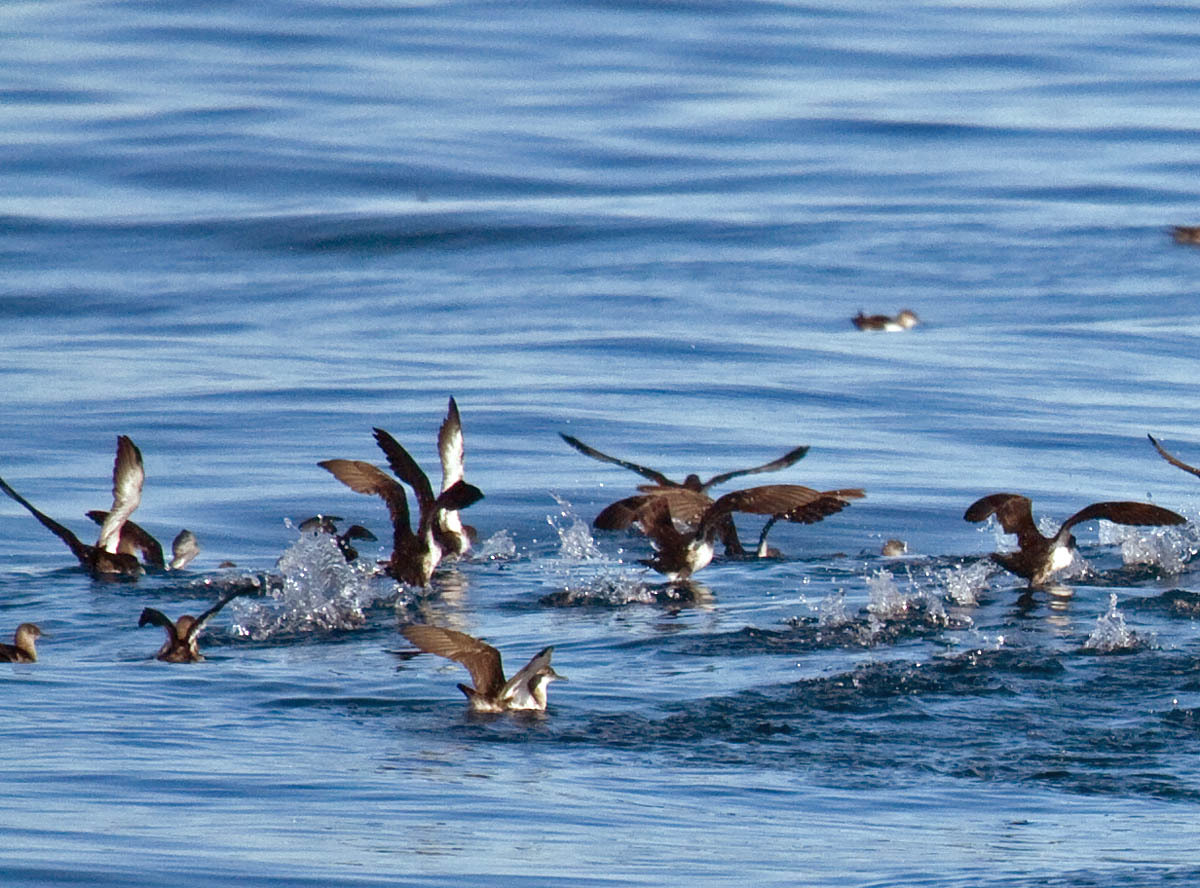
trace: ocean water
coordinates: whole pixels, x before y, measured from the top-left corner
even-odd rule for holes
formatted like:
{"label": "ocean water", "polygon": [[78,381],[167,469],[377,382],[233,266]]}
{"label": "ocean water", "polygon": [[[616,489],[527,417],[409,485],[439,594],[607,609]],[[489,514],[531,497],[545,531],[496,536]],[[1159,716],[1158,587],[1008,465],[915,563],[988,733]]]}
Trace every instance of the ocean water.
{"label": "ocean water", "polygon": [[[38,663],[0,669],[7,710],[0,870],[7,885],[622,885],[1037,886],[1190,885],[1200,877],[1194,827],[1200,807],[1199,481],[1158,459],[1145,435],[1199,464],[1197,249],[1171,242],[1170,225],[1200,223],[1195,9],[1186,4],[782,3],[12,3],[0,13],[0,330],[0,477],[87,540],[86,510],[108,507],[115,436],[129,434],[145,454],[147,482],[136,520],[165,541],[186,525],[204,549],[186,571],[114,584],[88,579],[62,544],[13,501],[0,502],[0,635],[29,619],[45,629]],[[713,562],[684,594],[644,568],[645,539],[591,530],[590,519],[642,479],[569,449],[559,431],[677,478],[761,464],[802,443],[812,450],[790,470],[731,482],[865,488],[867,497],[818,525],[774,527],[780,559]],[[415,591],[369,573],[387,543],[364,543],[356,566],[298,523],[320,511],[389,535],[385,504],[346,489],[315,464],[335,456],[382,463],[370,430],[385,427],[429,469],[449,396],[462,409],[469,479],[487,495],[465,515],[480,531],[476,551]],[[1003,489],[1028,494],[1048,527],[1093,500],[1150,499],[1191,519],[1172,530],[1080,525],[1080,556],[1054,592],[1030,592],[985,557],[1013,539],[961,516],[973,499]],[[471,718],[456,687],[466,670],[431,656],[408,657],[399,625],[432,621],[488,638],[512,669],[547,643],[562,674],[545,717]],[[264,592],[232,602],[202,635],[203,664],[156,662],[161,631],[136,628],[142,607],[194,614],[253,578]],[[857,332],[850,316],[910,307],[924,322],[904,335]],[[879,554],[890,537],[909,544],[903,558]],[[738,516],[746,543],[762,520]]]}

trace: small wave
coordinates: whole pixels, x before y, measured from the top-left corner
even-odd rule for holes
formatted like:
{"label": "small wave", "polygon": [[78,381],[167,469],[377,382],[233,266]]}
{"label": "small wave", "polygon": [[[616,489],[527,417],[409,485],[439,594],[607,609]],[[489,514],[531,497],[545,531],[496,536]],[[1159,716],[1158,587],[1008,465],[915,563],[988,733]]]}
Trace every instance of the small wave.
{"label": "small wave", "polygon": [[1099,539],[1102,544],[1119,545],[1123,562],[1127,566],[1147,566],[1168,574],[1182,573],[1188,563],[1200,550],[1200,542],[1195,525],[1190,523],[1179,527],[1167,527],[1148,529],[1116,524],[1101,521]]}

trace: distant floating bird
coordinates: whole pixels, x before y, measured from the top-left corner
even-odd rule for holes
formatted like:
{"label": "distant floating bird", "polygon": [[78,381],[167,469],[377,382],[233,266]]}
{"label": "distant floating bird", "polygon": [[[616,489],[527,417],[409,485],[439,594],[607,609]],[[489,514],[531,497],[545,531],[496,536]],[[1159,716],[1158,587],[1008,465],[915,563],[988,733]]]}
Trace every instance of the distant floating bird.
{"label": "distant floating bird", "polygon": [[[615,464],[641,475],[656,483],[637,487],[643,496],[637,496],[618,501],[605,508],[593,522],[593,526],[602,530],[622,530],[632,526],[645,494],[666,498],[673,519],[688,527],[695,528],[704,512],[713,501],[708,494],[709,489],[739,476],[780,470],[789,467],[804,457],[810,448],[806,446],[797,447],[775,460],[759,466],[717,474],[703,482],[696,473],[688,474],[682,482],[673,481],[659,471],[607,455],[564,433],[559,433],[564,441],[583,454],[600,461]],[[728,554],[732,556],[745,555],[731,517],[727,514],[721,520],[718,532]]]}
{"label": "distant floating bird", "polygon": [[881,550],[881,554],[886,557],[898,557],[907,553],[908,549],[907,543],[902,540],[896,539],[890,539],[886,541]]}
{"label": "distant floating bird", "polygon": [[759,545],[760,550],[765,548],[766,531],[775,520],[781,519],[797,523],[815,523],[846,508],[852,500],[864,497],[865,493],[860,489],[820,491],[798,485],[767,485],[730,492],[715,500],[703,513],[695,532],[681,532],[676,528],[666,499],[649,495],[638,514],[638,522],[657,548],[655,557],[644,562],[673,581],[686,579],[710,563],[714,554],[714,542],[722,519],[732,512],[770,515],[773,519],[764,530]]}
{"label": "distant floating bird", "polygon": [[37,654],[35,645],[36,639],[44,635],[40,627],[33,623],[27,622],[19,625],[15,632],[13,645],[0,644],[0,662],[28,663],[37,662]]}
{"label": "distant floating bird", "polygon": [[1019,550],[1015,553],[992,553],[991,558],[1007,570],[1027,580],[1034,587],[1045,585],[1053,575],[1071,563],[1077,543],[1070,530],[1073,526],[1094,519],[1103,519],[1119,524],[1145,526],[1179,525],[1187,522],[1183,516],[1161,507],[1140,502],[1118,501],[1094,503],[1068,517],[1053,537],[1045,537],[1037,529],[1032,515],[1031,500],[1026,496],[1010,493],[996,493],[984,497],[971,504],[964,514],[964,521],[982,522],[994,514],[1005,533],[1016,534]]}
{"label": "distant floating bird", "polygon": [[380,496],[387,504],[393,525],[393,550],[386,568],[389,575],[403,583],[422,587],[428,584],[445,551],[434,531],[442,513],[466,508],[483,497],[482,491],[462,480],[457,481],[435,498],[428,478],[404,448],[384,430],[376,428],[374,434],[377,443],[383,451],[394,473],[413,489],[419,507],[419,516],[416,532],[411,527],[406,494],[401,484],[372,464],[356,460],[334,459],[317,463],[344,484],[359,493]]}
{"label": "distant floating bird", "polygon": [[1171,230],[1173,239],[1178,243],[1182,244],[1195,245],[1200,244],[1200,227],[1192,226],[1174,226]]}
{"label": "distant floating bird", "polygon": [[911,329],[919,323],[919,319],[915,313],[908,309],[904,309],[894,317],[883,315],[875,315],[867,316],[861,311],[852,319],[852,323],[860,330],[895,332]]}
{"label": "distant floating bird", "polygon": [[435,626],[414,624],[405,626],[400,630],[404,637],[423,651],[458,662],[468,669],[475,687],[459,684],[459,689],[466,695],[471,711],[490,713],[509,711],[545,711],[547,704],[547,686],[552,680],[567,681],[566,677],[556,672],[551,665],[552,646],[544,648],[510,679],[505,680],[500,652],[491,645],[464,633]]}
{"label": "distant floating bird", "polygon": [[236,590],[222,596],[217,603],[197,617],[185,614],[173,621],[160,611],[150,607],[143,608],[138,624],[139,628],[152,624],[165,628],[167,636],[166,640],[156,655],[157,659],[165,662],[178,663],[198,662],[205,659],[198,649],[198,636],[210,619],[235,598],[248,593],[250,588]]}
{"label": "distant floating bird", "polygon": [[[154,570],[180,570],[193,560],[200,552],[200,546],[194,533],[186,529],[179,531],[172,544],[172,558],[169,563],[165,563],[162,546],[153,536],[131,520],[126,520],[120,531],[118,545],[118,552],[136,556],[140,553],[144,567]],[[85,516],[102,526],[108,518],[109,512],[102,510],[89,510]]]}
{"label": "distant floating bird", "polygon": [[358,539],[369,541],[376,541],[377,537],[370,531],[361,525],[356,524],[352,525],[343,533],[338,533],[336,522],[344,520],[339,516],[323,515],[319,514],[301,522],[297,529],[303,532],[313,532],[327,534],[333,537],[336,544],[347,562],[352,562],[357,559],[359,554],[350,541]]}
{"label": "distant floating bird", "polygon": [[[113,503],[102,524],[97,543],[93,546],[82,543],[74,533],[38,510],[0,478],[0,489],[23,506],[46,527],[63,540],[85,569],[94,577],[136,577],[144,573],[144,568],[132,553],[121,550],[121,533],[129,517],[140,503],[144,474],[141,452],[126,435],[117,438],[117,449],[113,473]],[[158,553],[161,560],[161,546]]]}
{"label": "distant floating bird", "polygon": [[[459,411],[455,399],[450,397],[447,414],[439,429],[438,448],[442,471],[442,493],[446,492],[457,483],[464,480],[464,440]],[[464,525],[457,509],[444,509],[438,512],[434,532],[445,555],[460,556],[467,552],[476,539],[476,529],[469,525]]]}
{"label": "distant floating bird", "polygon": [[1149,440],[1163,459],[1172,465],[1196,476],[1200,476],[1200,470],[1183,462],[1171,454],[1152,436],[1148,435]]}

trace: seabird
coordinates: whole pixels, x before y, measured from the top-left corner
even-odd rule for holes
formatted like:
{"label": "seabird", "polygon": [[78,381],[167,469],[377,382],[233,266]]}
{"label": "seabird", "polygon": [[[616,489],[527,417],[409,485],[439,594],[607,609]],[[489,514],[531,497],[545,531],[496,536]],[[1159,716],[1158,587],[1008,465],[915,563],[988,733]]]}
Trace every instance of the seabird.
{"label": "seabird", "polygon": [[317,463],[344,484],[359,493],[380,496],[388,506],[394,532],[392,555],[385,568],[388,574],[403,583],[418,586],[428,585],[434,570],[441,561],[444,551],[434,531],[440,513],[466,508],[483,497],[482,491],[462,480],[457,481],[435,498],[428,478],[404,448],[386,431],[376,428],[374,432],[375,440],[383,451],[393,472],[413,489],[418,504],[419,514],[416,532],[411,528],[406,494],[401,484],[372,464],[356,460],[334,459]]}
{"label": "seabird", "polygon": [[313,532],[327,534],[333,537],[336,544],[347,562],[351,562],[357,559],[359,554],[350,541],[358,539],[369,541],[376,541],[377,537],[370,531],[361,525],[356,524],[352,525],[343,533],[338,533],[336,522],[344,520],[339,516],[323,515],[319,514],[301,522],[297,529],[303,532]]}
{"label": "seabird", "polygon": [[[438,448],[442,471],[442,493],[464,479],[464,441],[459,411],[455,399],[450,397],[447,414],[439,429],[438,438]],[[469,550],[477,535],[474,527],[463,524],[457,509],[444,509],[438,513],[434,531],[445,555],[461,556]]]}
{"label": "seabird", "polygon": [[[200,547],[194,533],[186,529],[181,530],[176,536],[172,544],[172,558],[169,563],[165,563],[162,545],[150,533],[131,520],[125,520],[119,535],[118,551],[135,557],[140,553],[144,567],[157,571],[170,570],[180,570],[194,559],[200,553]],[[103,510],[89,510],[85,516],[102,526],[110,513]]]}
{"label": "seabird", "polygon": [[[851,501],[866,496],[861,489],[818,491],[804,486],[779,484],[762,486],[730,492],[720,497],[705,509],[694,532],[680,532],[675,526],[667,499],[657,496],[647,496],[640,508],[637,520],[646,535],[651,538],[657,550],[655,557],[644,562],[667,577],[669,581],[684,580],[710,563],[714,554],[714,542],[722,520],[732,512],[762,514],[797,523],[815,523],[846,508]],[[760,540],[760,549],[765,549],[766,528]]]}
{"label": "seabird", "polygon": [[474,687],[459,683],[458,688],[467,696],[471,711],[493,713],[508,711],[545,711],[547,704],[547,685],[553,680],[568,680],[551,667],[552,646],[544,648],[510,679],[505,680],[499,651],[487,643],[461,632],[431,625],[412,624],[401,628],[402,635],[421,650],[461,663],[470,673]]}
{"label": "seabird", "polygon": [[222,596],[217,603],[197,617],[184,614],[173,622],[159,610],[149,607],[144,608],[138,622],[138,628],[151,624],[159,626],[166,630],[167,637],[165,642],[157,653],[156,658],[164,662],[179,663],[199,662],[205,659],[197,647],[198,636],[208,621],[226,605],[235,598],[248,593],[251,589],[238,589]]}
{"label": "seabird", "polygon": [[94,546],[82,543],[74,533],[38,510],[0,478],[0,489],[23,506],[46,527],[63,540],[85,569],[94,577],[136,577],[144,573],[144,568],[132,553],[121,550],[121,532],[129,517],[139,505],[144,478],[144,470],[140,451],[127,435],[118,436],[113,475],[113,504],[103,521],[97,542]]}
{"label": "seabird", "polygon": [[1037,529],[1032,514],[1030,498],[1011,493],[994,493],[971,503],[964,515],[964,521],[982,522],[994,514],[1005,533],[1016,534],[1019,550],[1011,553],[992,553],[991,558],[1007,570],[1029,581],[1031,587],[1043,586],[1056,573],[1071,563],[1077,543],[1070,530],[1073,526],[1094,519],[1105,519],[1117,524],[1147,526],[1179,525],[1187,522],[1183,516],[1161,507],[1141,502],[1117,501],[1094,503],[1068,517],[1053,537],[1045,537]]}
{"label": "seabird", "polygon": [[1183,462],[1171,454],[1152,436],[1147,436],[1161,457],[1169,463],[1185,471],[1200,477],[1200,470]]}
{"label": "seabird", "polygon": [[27,622],[19,625],[15,632],[13,645],[0,644],[0,662],[28,663],[37,662],[35,641],[44,634],[38,625]]}
{"label": "seabird", "polygon": [[1172,237],[1177,243],[1193,245],[1200,244],[1200,227],[1192,226],[1175,226],[1171,228]]}
{"label": "seabird", "polygon": [[860,330],[895,332],[911,329],[919,323],[919,319],[915,313],[908,309],[904,309],[894,317],[883,315],[876,315],[866,316],[861,310],[852,320],[853,325]]}
{"label": "seabird", "polygon": [[[697,527],[705,509],[714,502],[708,494],[709,489],[739,476],[780,470],[789,467],[806,455],[809,446],[797,447],[775,460],[759,466],[722,473],[702,481],[696,473],[688,474],[682,482],[673,481],[659,471],[607,455],[585,444],[572,436],[559,432],[562,439],[581,453],[599,461],[615,464],[641,475],[656,483],[637,487],[643,496],[652,495],[666,498],[673,518],[691,529]],[[643,497],[634,496],[614,503],[602,510],[593,523],[594,528],[604,530],[624,530],[633,524]],[[730,514],[722,517],[718,530],[727,554],[735,557],[745,555]]]}

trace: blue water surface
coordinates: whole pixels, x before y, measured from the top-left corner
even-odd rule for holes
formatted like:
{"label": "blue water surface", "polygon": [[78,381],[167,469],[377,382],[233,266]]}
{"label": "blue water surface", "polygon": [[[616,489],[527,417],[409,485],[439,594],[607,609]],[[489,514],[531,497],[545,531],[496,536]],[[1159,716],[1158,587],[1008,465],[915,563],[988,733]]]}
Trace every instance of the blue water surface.
{"label": "blue water surface", "polygon": [[[7,709],[0,869],[7,885],[517,885],[1188,886],[1200,878],[1200,664],[1197,639],[1200,482],[1159,460],[1144,437],[1151,432],[1192,465],[1200,461],[1200,414],[1194,409],[1200,252],[1171,240],[1170,225],[1200,223],[1199,20],[1190,4],[625,2],[144,4],[107,1],[81,5],[14,3],[0,12],[0,304],[1,476],[39,507],[90,540],[85,510],[108,507],[115,436],[129,434],[144,452],[147,480],[137,520],[164,541],[188,526],[204,549],[186,571],[117,584],[89,580],[61,543],[12,500],[0,503],[0,634],[29,619],[46,629],[38,663],[0,669]],[[643,537],[590,530],[593,515],[645,479],[574,452],[558,432],[679,478],[762,464],[803,443],[811,452],[787,471],[733,482],[865,488],[867,497],[818,525],[776,525],[777,559],[714,562],[685,595],[637,563],[651,551]],[[462,409],[478,545],[422,592],[369,574],[391,547],[386,506],[340,485],[315,463],[334,457],[383,462],[370,430],[385,427],[431,470],[449,396]],[[1051,525],[1093,500],[1151,499],[1194,522],[1171,530],[1080,525],[1081,554],[1056,594],[1031,593],[985,557],[1013,539],[961,516],[976,497],[1003,490],[1025,493]],[[415,619],[487,637],[513,669],[547,643],[562,674],[545,717],[472,718],[455,686],[466,670],[431,656],[407,658],[398,626]],[[156,662],[160,630],[135,628],[143,606],[195,614],[250,577],[265,591],[229,604],[202,636],[203,664]],[[356,567],[297,524],[320,511],[375,530]],[[859,333],[850,317],[910,307],[924,322],[906,334]],[[879,554],[890,537],[909,545],[901,559]],[[763,521],[738,516],[747,545]]]}

